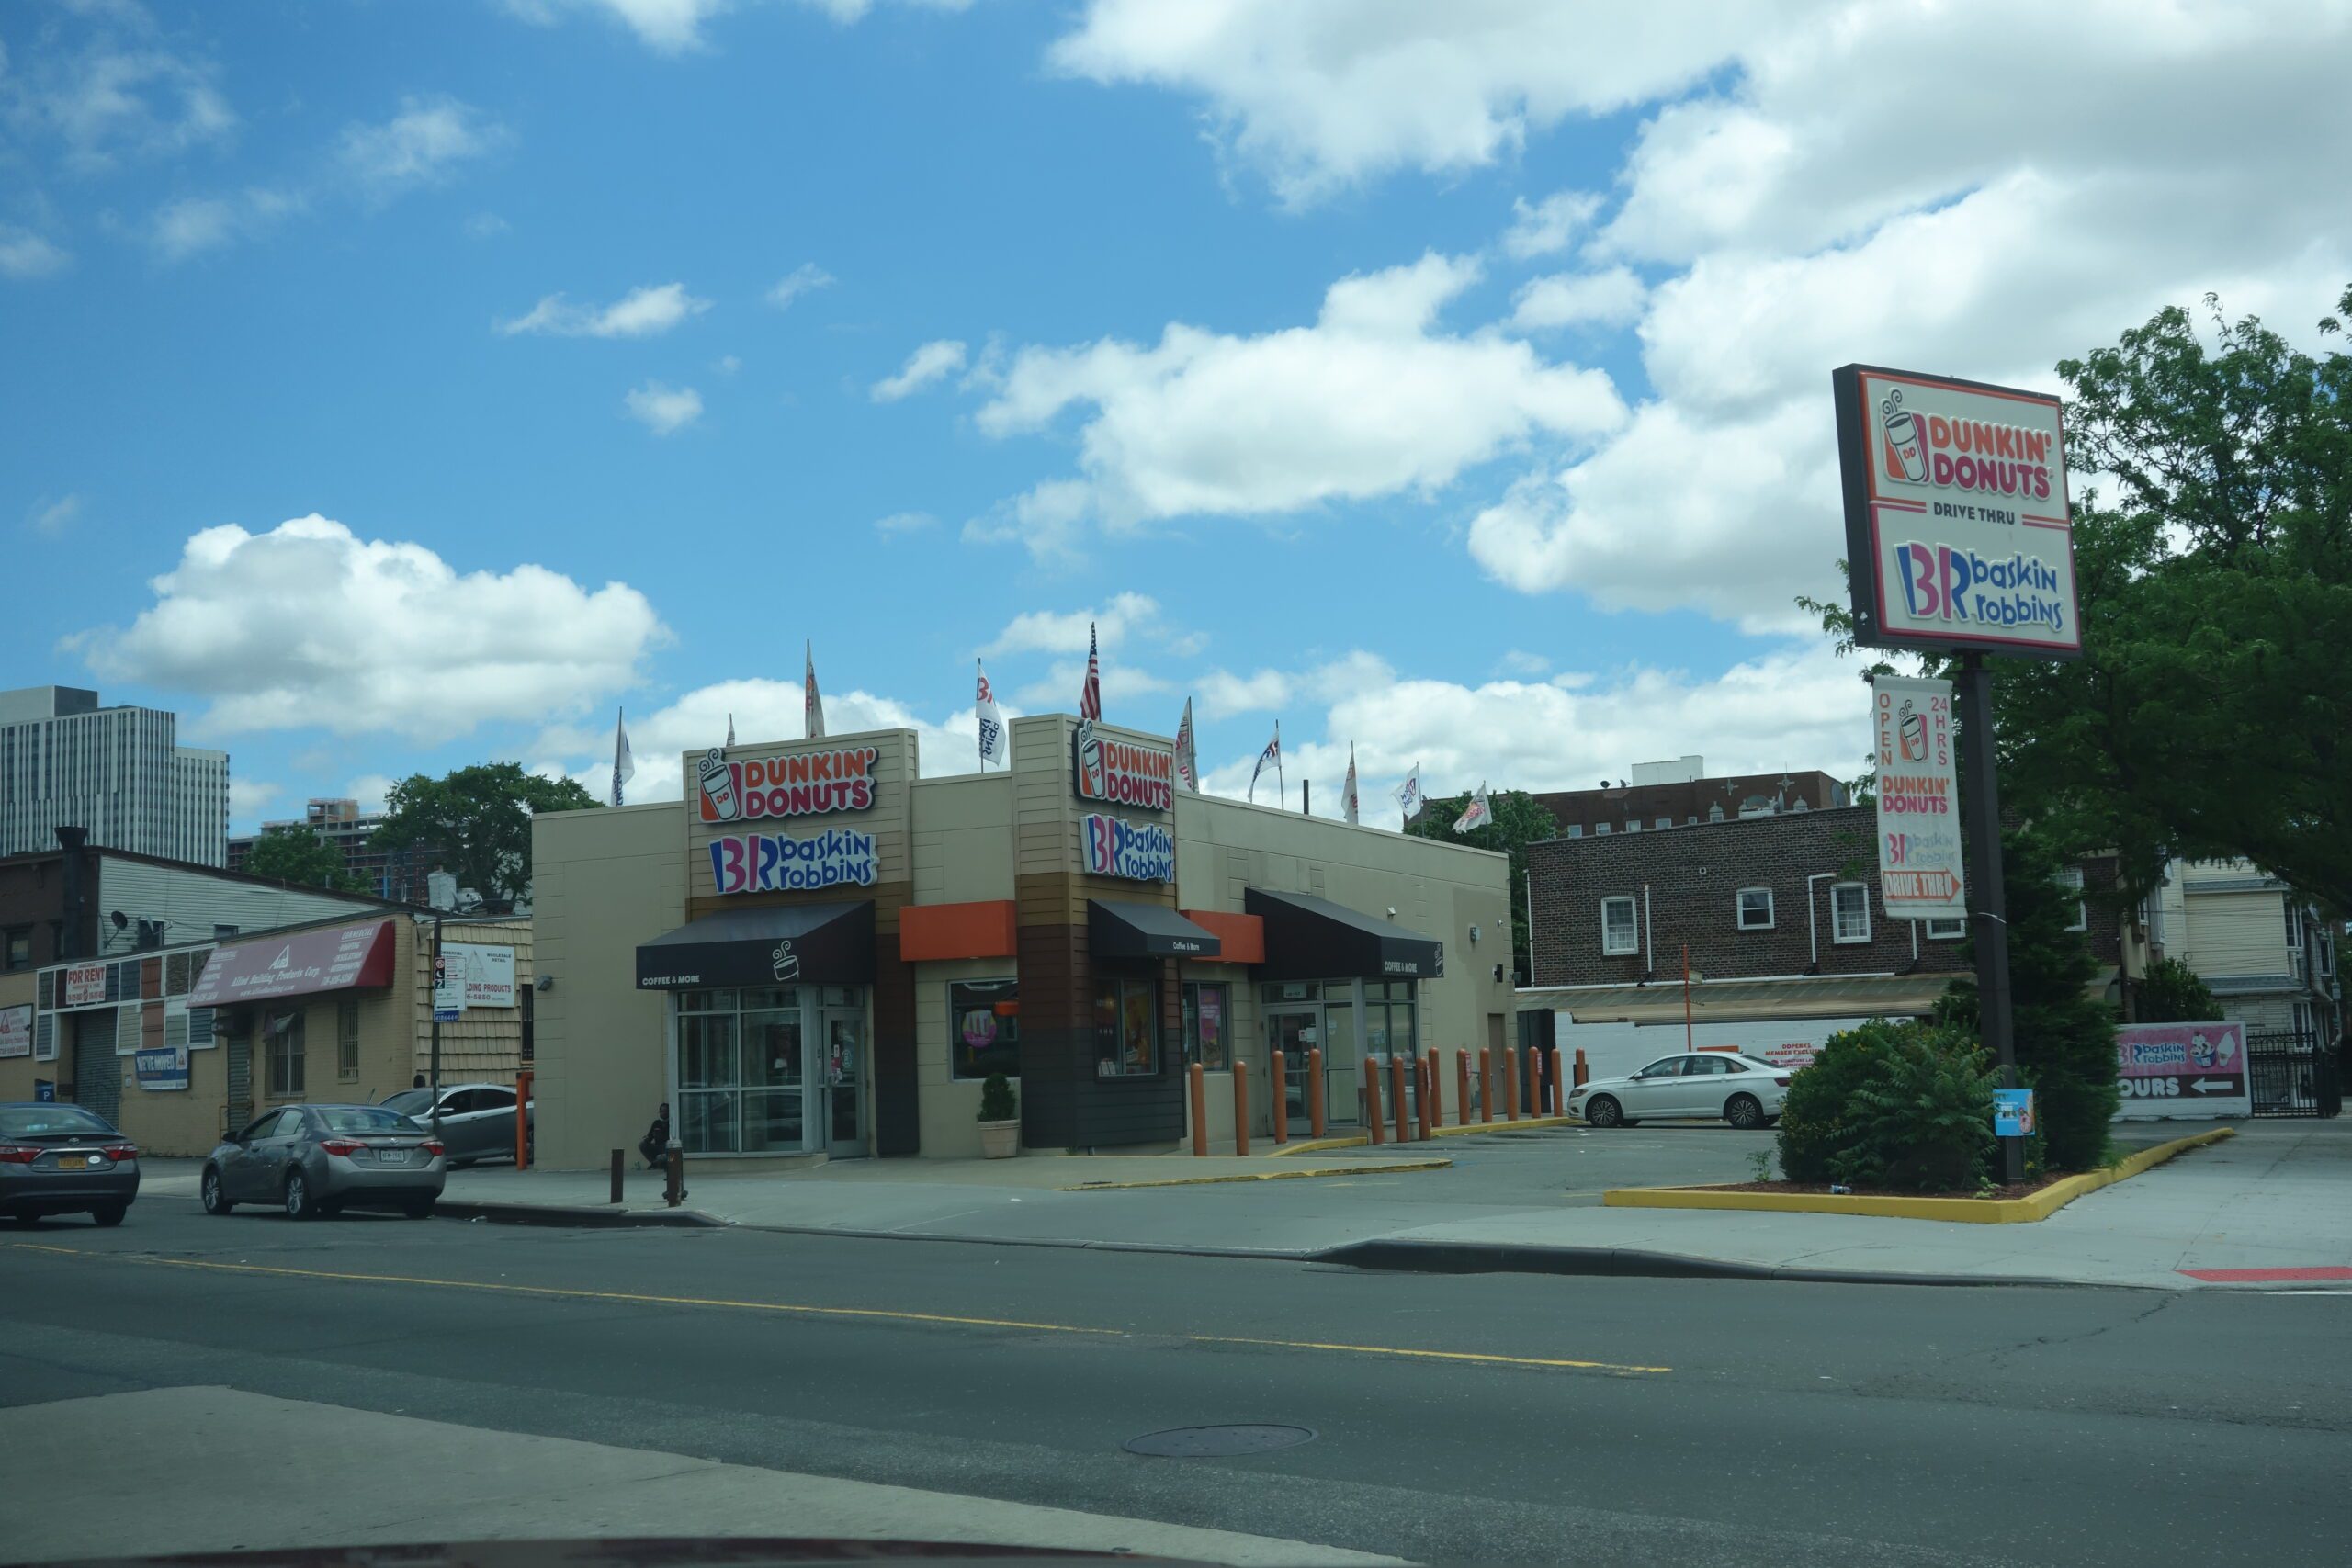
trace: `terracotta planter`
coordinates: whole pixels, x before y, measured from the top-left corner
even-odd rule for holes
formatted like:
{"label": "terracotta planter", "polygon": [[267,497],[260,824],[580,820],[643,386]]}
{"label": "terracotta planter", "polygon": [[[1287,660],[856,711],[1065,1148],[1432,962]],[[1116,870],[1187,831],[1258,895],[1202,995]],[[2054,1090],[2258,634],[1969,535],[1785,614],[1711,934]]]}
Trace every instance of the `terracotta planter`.
{"label": "terracotta planter", "polygon": [[981,1121],[977,1123],[980,1134],[984,1157],[992,1159],[1012,1157],[1019,1154],[1021,1122],[1018,1118],[1001,1121]]}

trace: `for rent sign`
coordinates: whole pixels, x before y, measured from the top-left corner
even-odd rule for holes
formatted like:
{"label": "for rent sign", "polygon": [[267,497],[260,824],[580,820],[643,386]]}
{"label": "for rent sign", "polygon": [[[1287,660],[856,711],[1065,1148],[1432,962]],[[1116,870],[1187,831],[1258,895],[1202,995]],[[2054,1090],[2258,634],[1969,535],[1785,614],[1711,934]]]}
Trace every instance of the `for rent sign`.
{"label": "for rent sign", "polygon": [[1966,915],[1962,844],[1957,804],[1952,698],[1949,682],[1879,676],[1872,679],[1873,750],[1877,779],[1877,820],[1882,903],[1891,918],[1949,919]]}
{"label": "for rent sign", "polygon": [[2059,400],[2049,395],[1851,364],[1833,372],[1857,640],[1866,645],[1938,649],[1984,649],[2047,658],[2077,658],[2080,646]]}

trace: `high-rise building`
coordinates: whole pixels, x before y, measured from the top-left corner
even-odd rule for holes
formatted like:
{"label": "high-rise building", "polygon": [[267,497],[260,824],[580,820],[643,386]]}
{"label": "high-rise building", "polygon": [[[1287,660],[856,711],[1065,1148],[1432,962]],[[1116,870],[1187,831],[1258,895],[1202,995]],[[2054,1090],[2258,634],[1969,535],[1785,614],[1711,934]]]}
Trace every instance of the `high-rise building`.
{"label": "high-rise building", "polygon": [[[430,900],[429,877],[444,858],[438,849],[424,844],[387,850],[371,843],[375,830],[386,819],[381,813],[363,813],[356,799],[314,797],[308,802],[304,818],[264,821],[262,829],[302,826],[341,851],[346,870],[359,879],[362,890],[380,897],[421,905]],[[228,865],[231,870],[243,870],[259,834],[240,836],[228,841]]]}
{"label": "high-rise building", "polygon": [[215,867],[226,864],[230,758],[226,752],[179,747],[175,739],[175,714],[131,705],[100,706],[97,692],[55,685],[0,692],[0,856],[54,849],[57,826],[86,828],[91,844]]}

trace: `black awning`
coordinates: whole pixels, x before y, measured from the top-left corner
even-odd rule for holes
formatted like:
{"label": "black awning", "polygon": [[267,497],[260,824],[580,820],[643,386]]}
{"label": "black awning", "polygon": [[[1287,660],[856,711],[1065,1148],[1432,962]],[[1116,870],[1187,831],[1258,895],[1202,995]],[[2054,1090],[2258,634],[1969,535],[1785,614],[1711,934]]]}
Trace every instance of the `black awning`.
{"label": "black awning", "polygon": [[1265,957],[1260,975],[1271,980],[1381,977],[1428,979],[1442,976],[1442,944],[1385,919],[1356,911],[1317,896],[1245,888],[1245,910],[1264,919]]}
{"label": "black awning", "polygon": [[1216,958],[1222,953],[1219,937],[1182,916],[1177,910],[1163,906],[1090,900],[1090,953],[1096,957],[1180,957]]}
{"label": "black awning", "polygon": [[875,971],[875,919],[872,901],[860,901],[732,908],[696,919],[637,948],[637,987],[659,989],[810,984],[865,985],[872,982]]}

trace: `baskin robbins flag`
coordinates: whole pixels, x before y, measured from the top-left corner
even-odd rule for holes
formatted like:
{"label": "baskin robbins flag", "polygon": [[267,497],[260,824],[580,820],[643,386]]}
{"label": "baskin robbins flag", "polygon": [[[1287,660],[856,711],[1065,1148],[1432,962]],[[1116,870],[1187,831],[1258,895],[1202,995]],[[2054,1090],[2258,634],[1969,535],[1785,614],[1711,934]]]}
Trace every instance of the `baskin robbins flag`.
{"label": "baskin robbins flag", "polygon": [[979,760],[984,767],[989,764],[1006,765],[1010,760],[1009,735],[1002,721],[984,669],[976,659],[976,715]]}

